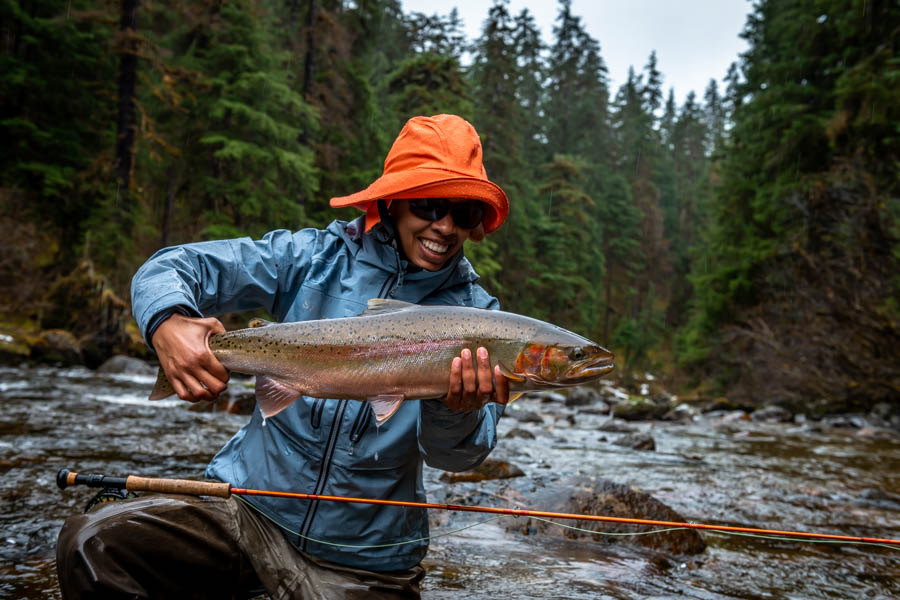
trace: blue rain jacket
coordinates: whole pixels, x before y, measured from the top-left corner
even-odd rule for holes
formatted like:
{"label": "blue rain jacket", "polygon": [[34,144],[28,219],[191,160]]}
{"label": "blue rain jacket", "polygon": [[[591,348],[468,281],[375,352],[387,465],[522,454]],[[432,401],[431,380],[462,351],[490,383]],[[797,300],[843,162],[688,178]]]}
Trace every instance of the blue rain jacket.
{"label": "blue rain jacket", "polygon": [[[280,322],[346,317],[363,312],[369,299],[383,296],[420,304],[457,305],[496,309],[499,303],[476,283],[478,276],[461,253],[438,271],[408,270],[383,225],[364,235],[362,217],[351,223],[336,220],[326,230],[274,231],[257,241],[246,238],[189,244],[160,250],[139,269],[132,281],[133,314],[148,341],[157,325],[176,308],[188,315],[207,316],[264,307]],[[455,413],[438,400],[405,401],[390,420],[378,429],[367,402],[302,397],[287,409],[264,422],[257,409],[248,423],[219,451],[206,470],[207,477],[229,482],[237,487],[421,502],[426,501],[422,478],[423,464],[449,471],[461,471],[479,465],[496,444],[496,425],[504,407],[492,403],[477,411]],[[427,551],[427,541],[377,548],[354,548],[426,538],[429,530],[426,510],[400,507],[253,497],[247,501],[278,524],[299,549],[329,561],[375,571],[405,570],[419,563]]]}

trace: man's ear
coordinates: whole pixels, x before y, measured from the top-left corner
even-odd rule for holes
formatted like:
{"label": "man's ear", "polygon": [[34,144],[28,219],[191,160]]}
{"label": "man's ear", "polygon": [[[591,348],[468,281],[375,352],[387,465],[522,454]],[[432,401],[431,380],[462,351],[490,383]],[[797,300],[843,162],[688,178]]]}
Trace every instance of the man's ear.
{"label": "man's ear", "polygon": [[486,235],[483,226],[480,222],[476,227],[471,230],[469,237],[470,240],[477,243],[483,241]]}

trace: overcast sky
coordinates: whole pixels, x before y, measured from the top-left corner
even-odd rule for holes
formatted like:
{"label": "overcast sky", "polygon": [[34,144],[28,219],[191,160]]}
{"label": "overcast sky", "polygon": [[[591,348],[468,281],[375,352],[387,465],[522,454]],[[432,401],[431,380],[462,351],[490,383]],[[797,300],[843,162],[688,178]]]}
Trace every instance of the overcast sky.
{"label": "overcast sky", "polygon": [[[674,86],[676,99],[680,105],[688,92],[693,89],[701,99],[710,78],[717,78],[722,92],[722,80],[729,66],[747,47],[745,41],[738,36],[752,7],[749,0],[572,0],[572,13],[580,17],[589,34],[599,41],[603,58],[609,70],[612,95],[626,79],[629,66],[633,66],[638,74],[643,69],[652,50],[656,49],[659,69],[664,74],[664,91]],[[448,0],[438,3],[433,0],[401,0],[404,11],[446,15],[456,6],[470,39],[478,37],[491,4],[491,0]],[[554,0],[509,0],[509,10],[514,16],[527,7],[532,14],[547,43],[552,42],[552,30],[558,11],[558,2]]]}

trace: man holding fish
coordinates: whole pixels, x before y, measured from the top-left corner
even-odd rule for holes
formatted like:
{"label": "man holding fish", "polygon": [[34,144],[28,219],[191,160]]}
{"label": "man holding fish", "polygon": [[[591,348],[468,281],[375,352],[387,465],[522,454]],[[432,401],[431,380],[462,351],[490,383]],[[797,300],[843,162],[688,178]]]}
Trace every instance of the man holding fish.
{"label": "man holding fish", "polygon": [[[186,401],[211,399],[226,388],[229,369],[257,375],[258,411],[210,462],[206,476],[246,488],[302,491],[315,494],[423,501],[422,464],[456,472],[477,466],[496,445],[496,426],[511,391],[579,383],[611,370],[611,355],[584,339],[544,323],[505,313],[495,313],[499,320],[486,321],[478,309],[498,309],[498,302],[477,284],[477,275],[461,252],[465,239],[478,239],[498,229],[508,215],[508,197],[485,174],[478,135],[468,122],[450,114],[408,120],[386,157],[383,175],[362,192],[331,200],[332,207],[355,206],[367,213],[353,222],[334,221],[326,230],[274,231],[258,241],[240,239],[191,244],[160,250],[137,272],[132,284],[133,311],[165,372],[153,393],[159,397],[173,391]],[[64,598],[241,597],[248,590],[264,588],[272,598],[417,598],[424,571],[419,565],[427,550],[428,518],[424,509],[269,498],[231,499],[149,496],[109,505],[68,519],[60,535],[57,564]],[[228,333],[212,315],[261,307],[286,324]],[[415,339],[416,332],[431,326],[432,334]],[[409,368],[402,372],[395,359],[398,354]],[[441,356],[426,366],[421,356]]]}

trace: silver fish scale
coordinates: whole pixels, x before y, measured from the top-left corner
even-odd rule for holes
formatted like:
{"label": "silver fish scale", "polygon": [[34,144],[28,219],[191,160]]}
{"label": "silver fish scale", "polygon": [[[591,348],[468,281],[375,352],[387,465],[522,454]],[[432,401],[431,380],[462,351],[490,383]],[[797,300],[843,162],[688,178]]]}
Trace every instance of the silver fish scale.
{"label": "silver fish scale", "polygon": [[224,366],[234,371],[271,377],[309,396],[363,400],[377,395],[400,394],[409,399],[437,397],[446,394],[451,360],[467,347],[474,353],[478,346],[487,347],[493,365],[499,362],[512,369],[520,350],[529,343],[577,345],[590,344],[588,340],[550,324],[523,316],[503,312],[461,307],[436,307],[407,305],[391,312],[367,312],[355,317],[270,325],[263,327],[239,330],[210,337],[210,348]]}

